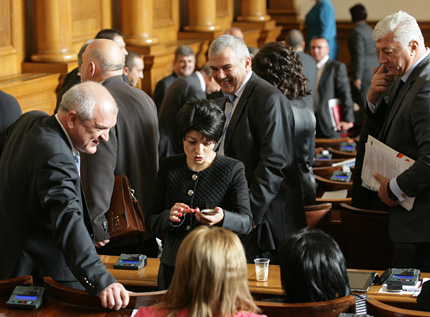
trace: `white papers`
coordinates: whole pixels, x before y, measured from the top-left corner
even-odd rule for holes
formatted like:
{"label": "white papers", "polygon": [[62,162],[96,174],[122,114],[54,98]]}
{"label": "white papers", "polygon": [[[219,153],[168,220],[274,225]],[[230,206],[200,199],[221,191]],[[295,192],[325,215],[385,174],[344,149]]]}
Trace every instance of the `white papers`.
{"label": "white papers", "polygon": [[[362,171],[362,186],[374,191],[379,191],[379,181],[373,176],[373,172],[377,172],[385,177],[389,179],[396,177],[404,171],[414,164],[414,160],[401,154],[373,137],[369,135],[367,143],[365,145],[365,153]],[[409,197],[399,203],[400,205],[409,211],[412,209],[414,203],[415,197]]]}
{"label": "white papers", "polygon": [[347,196],[348,190],[346,189],[341,189],[343,190],[332,191],[328,191],[324,192],[321,198],[322,199],[328,200],[335,199],[345,199]]}
{"label": "white papers", "polygon": [[403,295],[411,295],[414,297],[419,296],[415,294],[419,294],[421,290],[420,283],[421,285],[421,281],[416,281],[418,282],[414,285],[403,285],[403,289],[402,290],[397,292],[389,291],[388,292],[387,285],[388,284],[383,284],[383,286],[379,289],[378,293],[398,294]]}

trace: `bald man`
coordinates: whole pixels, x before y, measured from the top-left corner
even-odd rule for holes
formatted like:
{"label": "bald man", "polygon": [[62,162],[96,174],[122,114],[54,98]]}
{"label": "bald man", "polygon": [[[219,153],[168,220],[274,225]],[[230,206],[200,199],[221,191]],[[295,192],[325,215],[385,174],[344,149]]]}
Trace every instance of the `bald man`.
{"label": "bald man", "polygon": [[104,39],[97,39],[88,46],[83,55],[83,62],[81,68],[81,77],[84,82],[89,80],[103,83],[112,95],[117,103],[119,110],[117,125],[110,132],[110,140],[102,145],[94,156],[83,155],[81,166],[81,175],[94,229],[96,245],[100,254],[141,253],[154,257],[158,255],[158,247],[154,237],[138,235],[111,241],[105,216],[110,206],[115,176],[124,173],[128,176],[136,197],[141,202],[142,210],[146,216],[148,201],[150,201],[158,167],[158,145],[159,139],[157,115],[155,104],[146,93],[125,83],[121,77],[123,70],[123,54],[120,46],[113,41]]}

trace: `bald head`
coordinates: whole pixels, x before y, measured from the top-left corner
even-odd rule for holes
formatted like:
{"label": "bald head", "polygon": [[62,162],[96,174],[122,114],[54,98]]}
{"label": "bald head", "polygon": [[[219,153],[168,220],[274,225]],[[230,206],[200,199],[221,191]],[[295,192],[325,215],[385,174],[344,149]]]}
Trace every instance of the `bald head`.
{"label": "bald head", "polygon": [[82,82],[91,80],[92,81],[101,82],[106,79],[115,76],[122,75],[123,70],[124,56],[121,47],[114,41],[106,39],[96,39],[87,47],[82,57],[81,76]]}

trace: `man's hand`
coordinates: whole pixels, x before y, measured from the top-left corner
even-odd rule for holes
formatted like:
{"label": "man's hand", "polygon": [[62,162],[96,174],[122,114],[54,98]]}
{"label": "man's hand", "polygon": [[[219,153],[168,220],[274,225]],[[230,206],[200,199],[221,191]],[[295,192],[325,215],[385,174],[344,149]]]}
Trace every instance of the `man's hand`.
{"label": "man's hand", "polygon": [[95,246],[98,248],[100,248],[104,246],[110,242],[110,240],[105,240],[101,241],[95,241]]}
{"label": "man's hand", "polygon": [[393,81],[395,77],[385,72],[386,67],[383,64],[377,71],[373,77],[371,83],[370,88],[369,88],[367,97],[368,101],[374,105],[377,103],[382,93],[386,91],[388,88],[389,83]]}
{"label": "man's hand", "polygon": [[380,174],[375,172],[374,177],[380,182],[380,186],[378,191],[378,195],[381,200],[386,204],[391,207],[393,207],[399,204],[399,202],[398,201],[394,201],[388,197],[387,184],[388,184],[390,180]]}
{"label": "man's hand", "polygon": [[340,121],[336,128],[337,128],[338,131],[346,131],[353,127],[354,124],[351,122]]}
{"label": "man's hand", "polygon": [[106,308],[118,310],[127,306],[129,302],[129,295],[128,291],[124,288],[122,284],[118,283],[113,283],[106,288],[97,296],[100,298],[102,306]]}

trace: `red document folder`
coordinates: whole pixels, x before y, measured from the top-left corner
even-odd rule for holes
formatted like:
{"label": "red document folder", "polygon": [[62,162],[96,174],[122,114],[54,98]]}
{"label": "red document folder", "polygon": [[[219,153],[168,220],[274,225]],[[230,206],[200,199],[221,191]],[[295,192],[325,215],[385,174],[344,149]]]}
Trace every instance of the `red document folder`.
{"label": "red document folder", "polygon": [[336,128],[342,120],[343,115],[342,110],[342,106],[340,100],[341,99],[333,98],[335,99],[330,99],[328,102],[330,116],[333,130],[336,131],[340,131]]}

